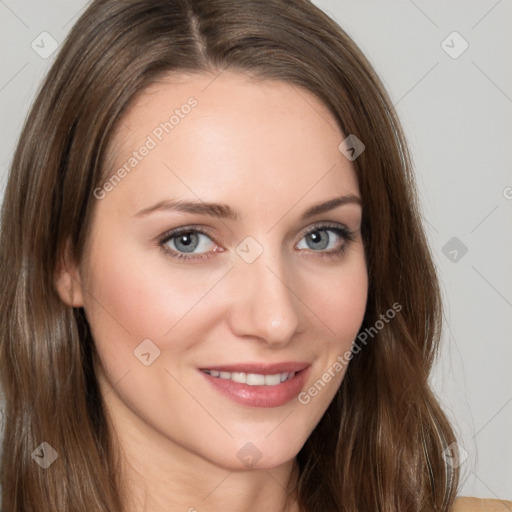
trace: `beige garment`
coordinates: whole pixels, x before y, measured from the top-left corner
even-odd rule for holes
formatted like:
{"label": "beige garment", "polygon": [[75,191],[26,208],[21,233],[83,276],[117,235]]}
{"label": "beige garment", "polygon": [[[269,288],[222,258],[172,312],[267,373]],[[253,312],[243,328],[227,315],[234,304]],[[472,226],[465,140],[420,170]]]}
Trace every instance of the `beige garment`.
{"label": "beige garment", "polygon": [[481,499],[465,497],[459,497],[455,501],[453,512],[512,512],[512,501],[499,500],[495,499]]}

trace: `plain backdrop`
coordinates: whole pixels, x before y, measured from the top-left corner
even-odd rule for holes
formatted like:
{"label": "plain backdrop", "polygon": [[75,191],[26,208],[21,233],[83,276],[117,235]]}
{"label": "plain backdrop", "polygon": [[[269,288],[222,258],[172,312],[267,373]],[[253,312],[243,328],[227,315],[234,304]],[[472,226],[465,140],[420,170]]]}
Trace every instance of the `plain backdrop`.
{"label": "plain backdrop", "polygon": [[[512,2],[508,0],[452,1],[414,0],[386,1],[350,0],[315,0],[317,4],[338,22],[364,51],[387,87],[404,126],[413,156],[426,229],[441,279],[445,305],[443,348],[432,378],[432,384],[459,435],[462,481],[459,494],[512,500],[512,267],[511,263],[512,227]],[[44,55],[62,42],[87,3],[82,0],[0,0],[0,112],[1,116],[0,181],[3,191],[13,151],[25,117],[39,85],[56,54]]]}

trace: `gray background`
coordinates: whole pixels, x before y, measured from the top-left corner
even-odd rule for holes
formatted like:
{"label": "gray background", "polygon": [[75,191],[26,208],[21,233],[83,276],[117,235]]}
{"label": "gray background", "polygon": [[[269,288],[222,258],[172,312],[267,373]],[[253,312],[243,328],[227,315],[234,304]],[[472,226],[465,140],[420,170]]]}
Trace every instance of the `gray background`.
{"label": "gray background", "polygon": [[[510,256],[512,244],[512,159],[510,151],[512,134],[512,0],[492,0],[444,2],[429,0],[372,1],[366,0],[315,0],[316,4],[337,20],[367,55],[388,88],[406,132],[414,159],[426,228],[440,275],[445,303],[445,321],[442,352],[431,381],[459,435],[463,455],[468,453],[461,465],[463,480],[459,494],[512,500],[512,269]],[[60,44],[87,2],[80,0],[0,0],[0,108],[1,114],[0,183],[3,189],[12,153],[24,119],[39,85],[55,54],[43,59],[31,46],[38,44],[41,52],[52,48],[48,34]]]}

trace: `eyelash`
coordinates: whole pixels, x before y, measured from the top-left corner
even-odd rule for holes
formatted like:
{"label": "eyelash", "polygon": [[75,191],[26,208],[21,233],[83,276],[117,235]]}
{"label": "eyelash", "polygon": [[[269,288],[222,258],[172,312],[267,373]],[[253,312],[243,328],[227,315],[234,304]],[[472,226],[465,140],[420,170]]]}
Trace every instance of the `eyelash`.
{"label": "eyelash", "polygon": [[[178,252],[169,248],[166,244],[173,239],[185,234],[203,234],[215,242],[207,230],[191,227],[184,226],[167,232],[158,240],[158,244],[166,255],[178,261],[199,262],[208,261],[213,255],[212,251],[205,253],[190,255]],[[327,251],[321,251],[307,250],[316,253],[313,257],[319,257],[323,259],[339,259],[345,254],[347,247],[355,238],[355,234],[346,227],[335,224],[322,223],[314,225],[302,234],[301,239],[310,234],[319,231],[332,231],[342,239],[345,243],[338,249]],[[302,248],[299,252],[303,252]]]}

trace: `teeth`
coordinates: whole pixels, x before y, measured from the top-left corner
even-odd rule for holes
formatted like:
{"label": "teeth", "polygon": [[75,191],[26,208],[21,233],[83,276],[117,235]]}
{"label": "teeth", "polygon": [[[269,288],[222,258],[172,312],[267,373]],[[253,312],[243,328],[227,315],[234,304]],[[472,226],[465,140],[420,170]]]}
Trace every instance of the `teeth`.
{"label": "teeth", "polygon": [[265,376],[261,375],[253,374],[247,374],[245,383],[249,385],[264,385],[266,384],[265,380]]}
{"label": "teeth", "polygon": [[277,374],[275,375],[266,375],[265,378],[265,385],[269,386],[273,386],[281,383],[281,380],[282,374]]}
{"label": "teeth", "polygon": [[267,375],[238,372],[229,372],[213,370],[203,370],[204,372],[209,374],[213,377],[229,380],[239,383],[246,384],[252,386],[259,386],[263,385],[270,386],[274,386],[293,378],[296,372],[287,372],[271,375]]}
{"label": "teeth", "polygon": [[231,374],[231,380],[235,382],[245,384],[246,382],[246,375],[245,373],[233,372]]}

